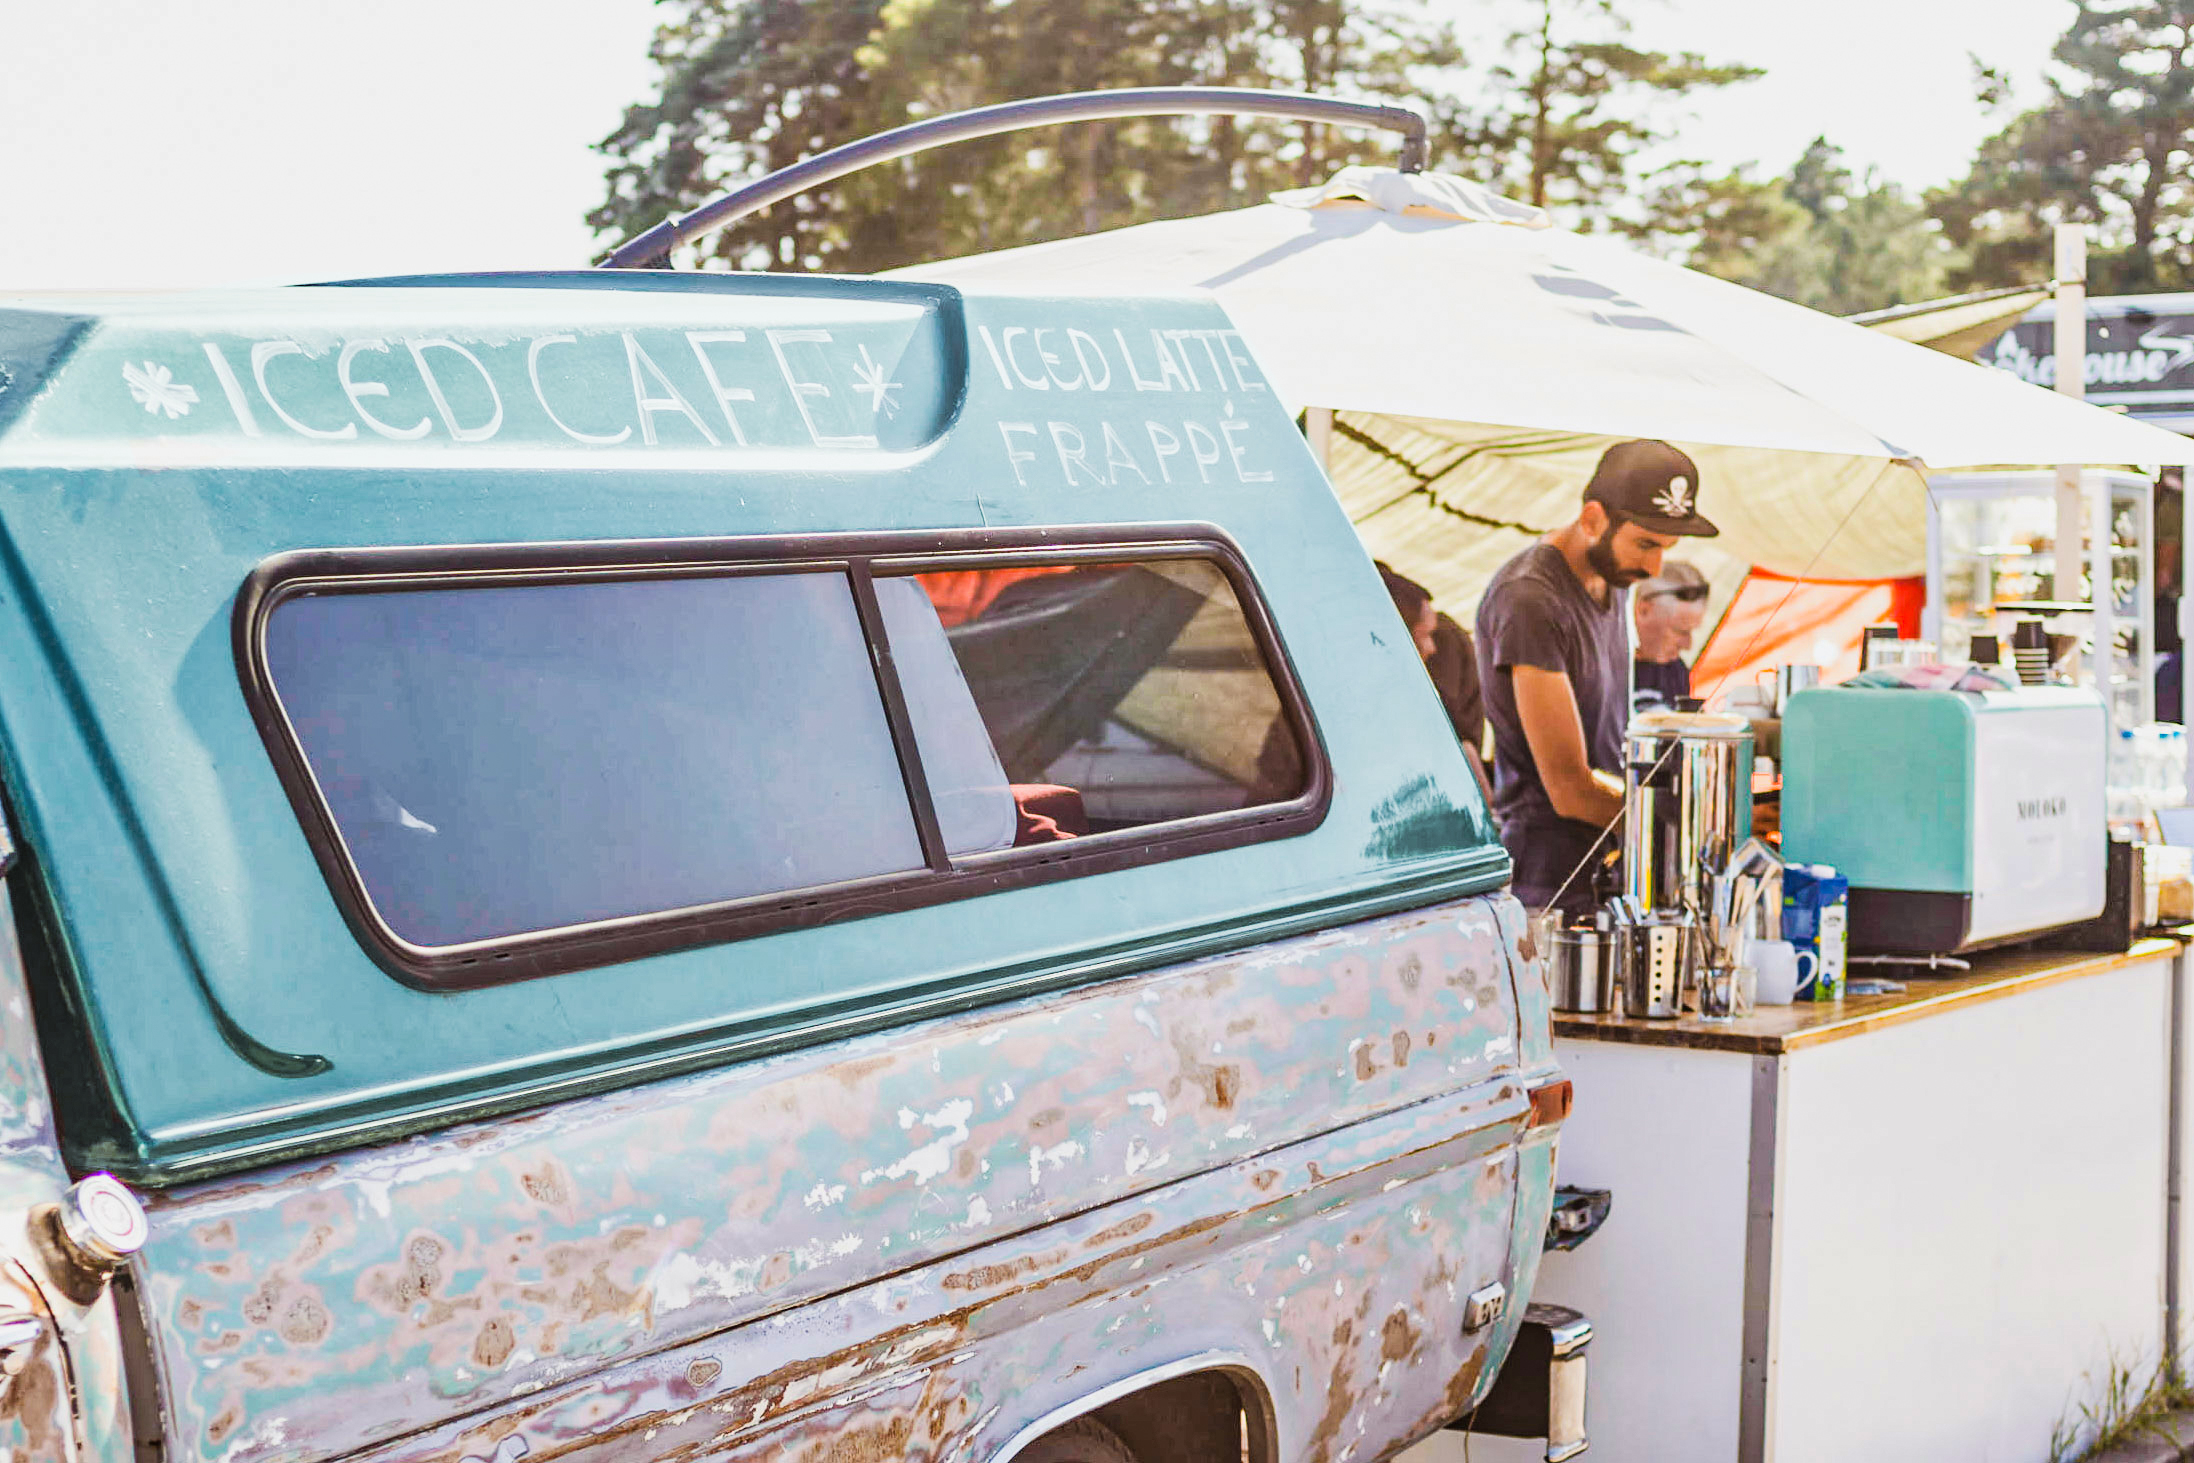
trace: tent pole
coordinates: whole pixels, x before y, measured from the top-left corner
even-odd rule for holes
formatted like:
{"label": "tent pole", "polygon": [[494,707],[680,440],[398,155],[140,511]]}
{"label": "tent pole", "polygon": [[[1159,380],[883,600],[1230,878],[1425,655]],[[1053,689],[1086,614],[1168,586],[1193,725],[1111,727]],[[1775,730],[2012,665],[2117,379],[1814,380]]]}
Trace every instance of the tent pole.
{"label": "tent pole", "polygon": [[1330,459],[1334,412],[1332,408],[1310,407],[1304,410],[1304,433],[1312,454],[1322,468],[1330,471]]}
{"label": "tent pole", "polygon": [[[2086,250],[2084,230],[2080,225],[2060,223],[2055,227],[2054,280],[2056,306],[2054,326],[2055,390],[2076,400],[2084,400],[2086,329]],[[2055,581],[2052,598],[2064,603],[2082,598],[2077,591],[2084,566],[2085,507],[2080,464],[2060,464],[2056,469]],[[2092,590],[2093,599],[2109,592],[2107,581],[2097,581]],[[2099,682],[2107,700],[2107,672]],[[2098,647],[2098,656],[2108,653]]]}

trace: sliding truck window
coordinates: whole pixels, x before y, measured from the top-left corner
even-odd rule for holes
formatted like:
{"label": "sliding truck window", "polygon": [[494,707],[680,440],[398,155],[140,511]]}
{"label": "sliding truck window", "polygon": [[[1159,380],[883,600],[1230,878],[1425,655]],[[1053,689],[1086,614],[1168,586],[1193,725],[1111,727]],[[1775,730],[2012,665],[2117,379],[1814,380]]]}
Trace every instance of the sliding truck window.
{"label": "sliding truck window", "polygon": [[1037,547],[989,533],[963,545],[947,535],[303,553],[263,564],[239,599],[237,630],[245,691],[328,882],[354,931],[393,975],[437,989],[495,983],[1278,837],[1316,826],[1328,784],[1312,723],[1239,556],[1217,534],[1157,541],[1138,530]]}

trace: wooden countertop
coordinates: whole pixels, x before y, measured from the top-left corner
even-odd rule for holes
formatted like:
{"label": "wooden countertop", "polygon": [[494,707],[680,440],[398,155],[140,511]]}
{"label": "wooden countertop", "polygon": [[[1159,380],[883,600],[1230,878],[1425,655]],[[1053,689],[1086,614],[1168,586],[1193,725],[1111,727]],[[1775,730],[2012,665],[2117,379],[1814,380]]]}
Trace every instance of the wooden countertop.
{"label": "wooden countertop", "polygon": [[1759,1007],[1751,1017],[1710,1023],[1689,1015],[1672,1021],[1555,1012],[1552,1029],[1556,1037],[1772,1055],[1787,1053],[2055,984],[2174,955],[2181,947],[2180,940],[2149,937],[2122,954],[2028,949],[1985,951],[1970,957],[1973,969],[1941,976],[1924,975],[1924,967],[1857,966],[1856,974],[1902,980],[1908,988],[1901,994],[1850,996],[1836,1002]]}

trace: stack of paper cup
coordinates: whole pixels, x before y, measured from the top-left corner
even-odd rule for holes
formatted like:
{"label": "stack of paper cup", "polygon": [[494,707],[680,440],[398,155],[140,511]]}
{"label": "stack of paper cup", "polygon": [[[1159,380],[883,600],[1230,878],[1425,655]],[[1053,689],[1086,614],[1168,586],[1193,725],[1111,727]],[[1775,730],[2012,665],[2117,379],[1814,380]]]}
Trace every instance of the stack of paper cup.
{"label": "stack of paper cup", "polygon": [[2051,662],[2049,638],[2046,628],[2040,620],[2027,619],[2016,622],[2012,641],[2014,662],[2021,683],[2025,685],[2047,684]]}

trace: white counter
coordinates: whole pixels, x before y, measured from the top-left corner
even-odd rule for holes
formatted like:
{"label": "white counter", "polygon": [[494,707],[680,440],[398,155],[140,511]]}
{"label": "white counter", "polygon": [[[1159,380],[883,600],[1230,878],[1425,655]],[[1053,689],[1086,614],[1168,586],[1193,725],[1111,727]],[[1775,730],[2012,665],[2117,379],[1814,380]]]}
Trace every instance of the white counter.
{"label": "white counter", "polygon": [[[1590,1457],[1602,1463],[1887,1463],[1892,1460],[2046,1463],[2054,1427],[2096,1396],[2112,1360],[2152,1370],[2163,1343],[2171,989],[2180,946],[2155,939],[2122,956],[2021,952],[1978,957],[1970,976],[1910,979],[1906,995],[1774,1009],[1729,1025],[1558,1017],[1556,1048],[1576,1090],[1560,1153],[1561,1182],[1614,1191],[1609,1220],[1582,1248],[1547,1255],[1534,1298],[1577,1307],[1594,1321],[1589,1394]],[[1471,1463],[1518,1463],[1541,1456],[1539,1444],[1475,1437]],[[1461,1435],[1448,1433],[1404,1455],[1412,1463],[1462,1459]]]}

